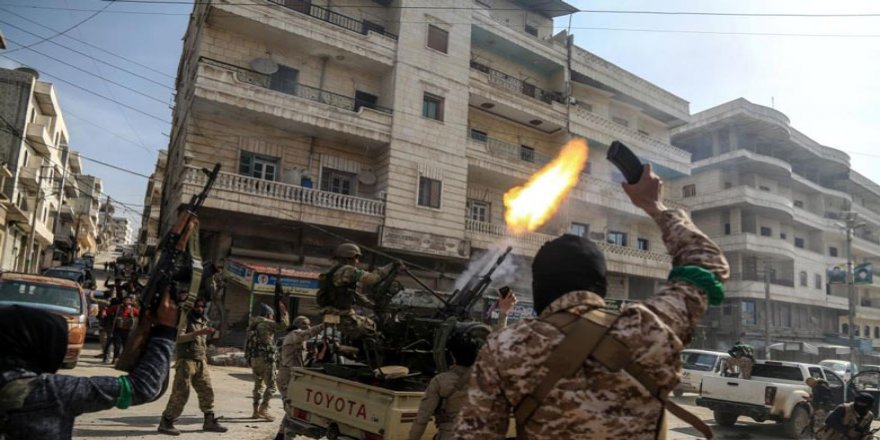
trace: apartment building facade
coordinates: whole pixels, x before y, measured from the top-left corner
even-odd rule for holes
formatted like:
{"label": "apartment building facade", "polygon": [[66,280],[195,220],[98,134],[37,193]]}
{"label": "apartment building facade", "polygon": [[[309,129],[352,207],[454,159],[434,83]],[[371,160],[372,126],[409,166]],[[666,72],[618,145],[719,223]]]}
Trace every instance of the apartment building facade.
{"label": "apartment building facade", "polygon": [[141,264],[149,263],[155,254],[159,239],[160,217],[162,198],[162,183],[164,179],[167,160],[167,150],[160,150],[155,166],[154,172],[151,174],[144,197],[144,208],[141,220],[141,226],[138,232],[137,241],[137,255],[142,258]]}
{"label": "apartment building facade", "polygon": [[135,243],[133,229],[131,223],[127,217],[112,217],[109,221],[108,227],[113,237],[113,243],[117,246],[123,246],[133,244]]}
{"label": "apartment building facade", "polygon": [[[864,226],[856,231],[852,251],[855,264],[880,259],[880,187],[851,169],[849,156],[841,151],[821,145],[791,126],[788,118],[779,111],[738,99],[693,115],[690,124],[674,130],[672,139],[675,145],[691,153],[693,167],[691,176],[672,183],[670,190],[691,208],[693,220],[724,249],[731,266],[732,277],[726,288],[726,300],[723,306],[711,309],[706,319],[707,341],[714,348],[728,347],[737,340],[748,341],[758,347],[764,347],[765,326],[769,324],[771,343],[806,342],[817,348],[847,345],[849,304],[846,285],[828,285],[827,268],[846,265],[846,238],[843,221],[849,211],[856,212]],[[856,308],[857,337],[875,342],[880,344],[880,317],[879,284],[859,286]],[[770,302],[769,309],[765,306],[768,285]]]}
{"label": "apartment building facade", "polygon": [[100,218],[99,212],[100,200],[103,190],[103,184],[100,178],[89,175],[78,176],[77,180],[79,191],[79,196],[75,201],[71,200],[75,205],[74,211],[76,218],[75,226],[77,247],[75,256],[79,256],[89,253],[98,253],[98,241]]}
{"label": "apartment building facade", "polygon": [[[670,145],[670,130],[689,121],[688,102],[574,45],[572,36],[553,33],[553,18],[576,10],[565,2],[479,1],[464,9],[460,2],[407,0],[389,1],[354,0],[336,8],[324,2],[258,0],[253,5],[223,0],[196,4],[186,36],[177,81],[177,100],[163,191],[161,232],[171,228],[177,211],[207,180],[200,169],[218,162],[224,167],[201,214],[201,251],[213,262],[242,261],[296,267],[307,278],[329,268],[332,249],[344,239],[375,247],[431,270],[416,271],[435,288],[448,292],[473,255],[505,245],[513,245],[515,269],[505,281],[529,298],[528,261],[543,243],[565,231],[587,236],[602,244],[608,259],[611,298],[644,299],[668,273],[670,263],[655,224],[630,204],[618,182],[623,179],[603,160],[590,161],[576,189],[552,221],[534,233],[509,235],[504,224],[502,194],[511,187],[523,183],[573,137],[587,138],[592,157],[602,157],[613,139],[622,139],[669,180],[690,175],[691,154]],[[230,287],[226,301],[236,319],[247,314],[247,291]]]}

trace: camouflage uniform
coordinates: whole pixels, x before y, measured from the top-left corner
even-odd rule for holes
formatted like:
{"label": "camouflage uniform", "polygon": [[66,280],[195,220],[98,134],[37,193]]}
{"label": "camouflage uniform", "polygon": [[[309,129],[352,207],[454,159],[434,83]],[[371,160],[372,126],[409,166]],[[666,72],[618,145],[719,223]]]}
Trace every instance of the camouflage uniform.
{"label": "camouflage uniform", "polygon": [[348,288],[353,296],[346,304],[340,304],[336,307],[324,307],[321,313],[340,315],[340,320],[338,327],[342,333],[356,339],[365,336],[373,335],[376,331],[376,325],[374,321],[366,316],[358,315],[353,308],[354,304],[372,308],[374,303],[362,293],[361,289],[377,284],[393,270],[395,264],[389,264],[379,269],[375,272],[364,271],[351,265],[343,265],[334,272],[332,281],[335,288]]}
{"label": "camouflage uniform", "polygon": [[179,330],[177,339],[175,373],[172,392],[162,416],[173,422],[180,416],[188,399],[191,385],[198,397],[200,410],[204,413],[213,413],[214,397],[207,361],[207,335],[196,335],[197,331],[207,328],[208,321],[202,316],[198,317],[189,314],[186,327]]}
{"label": "camouflage uniform", "polygon": [[752,359],[745,356],[727,358],[726,363],[726,369],[731,372],[733,367],[738,367],[740,372],[740,377],[744,379],[750,379],[752,370],[754,363]]}
{"label": "camouflage uniform", "polygon": [[[627,372],[611,372],[590,357],[574,375],[560,380],[525,426],[525,434],[531,439],[593,438],[598,439],[655,439],[664,414],[664,406],[659,399],[651,395]],[[563,334],[550,323],[534,319],[524,319],[505,329],[492,334],[481,351],[472,374],[468,399],[463,408],[455,439],[504,439],[513,407],[538,386],[546,360],[563,339]],[[650,299],[625,307],[608,332],[629,347],[633,359],[664,390],[672,390],[680,380],[681,362],[680,353],[690,340],[707,307],[707,297],[690,283],[676,281],[669,283]],[[728,278],[729,268],[721,250],[693,224],[683,211],[668,210],[657,214],[654,219],[663,232],[663,238],[676,266],[697,265],[712,271],[722,282]],[[558,298],[542,311],[542,318],[563,310],[581,316],[605,305],[603,298],[589,291],[572,291]]]}
{"label": "camouflage uniform", "polygon": [[311,338],[321,333],[324,329],[324,324],[320,324],[304,329],[296,329],[290,332],[283,340],[281,351],[281,363],[278,375],[279,387],[281,391],[283,400],[287,403],[287,389],[291,376],[291,370],[294,368],[303,368],[307,351],[306,342]]}
{"label": "camouflage uniform", "polygon": [[[816,439],[821,440],[870,440],[874,437],[869,433],[874,416],[870,410],[866,412],[864,416],[859,416],[852,402],[838,406],[828,417],[825,423],[820,429],[816,435]],[[834,423],[832,419],[836,419],[838,423]]]}
{"label": "camouflage uniform", "polygon": [[459,413],[467,396],[467,382],[471,372],[471,367],[453,366],[449,371],[436,375],[430,382],[420,403],[418,414],[409,433],[409,440],[420,440],[425,431],[429,421],[433,415],[438,431],[435,440],[451,440],[459,419]]}
{"label": "camouflage uniform", "polygon": [[248,330],[255,333],[256,347],[250,347],[251,355],[250,361],[255,381],[253,392],[254,405],[260,405],[262,395],[262,404],[265,408],[276,390],[276,364],[277,350],[274,342],[275,334],[286,329],[289,324],[288,313],[283,313],[280,323],[264,317],[257,317],[253,318]]}

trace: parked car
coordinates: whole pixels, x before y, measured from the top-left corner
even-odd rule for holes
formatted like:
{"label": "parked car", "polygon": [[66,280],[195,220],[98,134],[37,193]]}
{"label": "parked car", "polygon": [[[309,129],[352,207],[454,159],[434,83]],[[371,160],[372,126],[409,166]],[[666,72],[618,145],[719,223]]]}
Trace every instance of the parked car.
{"label": "parked car", "polygon": [[87,286],[95,281],[92,274],[91,270],[77,266],[59,266],[44,270],[42,274],[46,276],[67,279],[76,282],[81,286]]}
{"label": "parked car", "polygon": [[75,368],[84,344],[85,335],[88,324],[88,308],[84,293],[79,284],[71,280],[47,276],[7,272],[0,274],[0,306],[11,305],[18,305],[43,309],[57,314],[65,319],[68,325],[68,346],[62,366],[64,368]]}
{"label": "parked car", "polygon": [[90,270],[93,269],[93,260],[83,259],[75,259],[68,265],[72,266],[79,267]]}
{"label": "parked car", "polygon": [[833,370],[846,381],[851,380],[852,376],[858,373],[858,367],[853,365],[851,362],[839,360],[830,359],[828,360],[819,361],[819,365]]}
{"label": "parked car", "polygon": [[825,378],[831,387],[834,404],[846,402],[847,388],[842,378],[830,369],[817,365],[790,362],[763,360],[754,365],[750,380],[732,377],[704,377],[696,405],[711,409],[718,426],[732,427],[740,416],[747,416],[758,422],[770,420],[783,424],[787,435],[791,438],[800,438],[811,421],[811,408],[806,399],[810,394],[810,388],[804,383],[807,377]]}
{"label": "parked car", "polygon": [[681,353],[683,365],[681,383],[672,391],[676,397],[680,397],[684,392],[698,392],[701,383],[704,377],[709,376],[719,376],[721,373],[723,362],[730,357],[728,353],[693,349],[686,349]]}
{"label": "parked car", "polygon": [[[100,336],[100,319],[98,315],[100,310],[99,304],[91,302],[88,296],[86,296],[89,311],[88,324],[88,328],[86,334],[86,339],[98,339]],[[106,296],[104,291],[95,291],[94,294],[95,298],[102,299]]]}

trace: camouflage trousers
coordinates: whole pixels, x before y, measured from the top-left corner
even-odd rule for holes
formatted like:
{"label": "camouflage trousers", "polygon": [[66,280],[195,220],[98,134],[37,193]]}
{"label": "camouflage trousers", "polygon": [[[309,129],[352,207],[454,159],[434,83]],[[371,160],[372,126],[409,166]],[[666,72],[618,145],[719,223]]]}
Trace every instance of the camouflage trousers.
{"label": "camouflage trousers", "polygon": [[265,403],[269,402],[276,390],[276,362],[260,357],[251,359],[251,365],[254,377],[254,381],[253,398],[254,404],[259,404],[261,400]]}
{"label": "camouflage trousers", "polygon": [[820,408],[815,408],[812,415],[812,432],[814,437],[818,436],[820,430],[824,425],[828,414],[827,410]]}
{"label": "camouflage trousers", "polygon": [[200,409],[203,413],[212,412],[214,404],[214,393],[212,387],[206,359],[197,360],[189,359],[178,359],[175,365],[175,373],[171,395],[162,416],[173,421],[180,416],[188,399],[190,391],[190,385],[197,393]]}
{"label": "camouflage trousers", "polygon": [[338,329],[342,334],[347,336],[352,339],[360,339],[364,337],[374,336],[376,333],[376,325],[374,321],[367,317],[352,313],[353,314],[341,315]]}

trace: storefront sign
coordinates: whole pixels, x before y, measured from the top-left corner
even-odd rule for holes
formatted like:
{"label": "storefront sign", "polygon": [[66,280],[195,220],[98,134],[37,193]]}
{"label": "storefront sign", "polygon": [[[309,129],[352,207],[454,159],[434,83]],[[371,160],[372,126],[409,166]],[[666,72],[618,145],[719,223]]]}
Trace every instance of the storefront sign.
{"label": "storefront sign", "polygon": [[455,258],[470,259],[470,241],[423,232],[413,231],[384,226],[380,228],[379,241],[380,247],[408,252]]}
{"label": "storefront sign", "polygon": [[253,277],[253,271],[246,266],[245,264],[231,259],[227,259],[225,267],[225,277],[230,280],[247,288],[250,289]]}
{"label": "storefront sign", "polygon": [[[317,294],[318,288],[318,274],[310,272],[297,272],[285,271],[281,278],[281,283],[284,293],[299,296],[308,296],[313,297]],[[278,278],[277,274],[254,273],[253,293],[268,295],[274,294],[275,286]]]}

